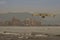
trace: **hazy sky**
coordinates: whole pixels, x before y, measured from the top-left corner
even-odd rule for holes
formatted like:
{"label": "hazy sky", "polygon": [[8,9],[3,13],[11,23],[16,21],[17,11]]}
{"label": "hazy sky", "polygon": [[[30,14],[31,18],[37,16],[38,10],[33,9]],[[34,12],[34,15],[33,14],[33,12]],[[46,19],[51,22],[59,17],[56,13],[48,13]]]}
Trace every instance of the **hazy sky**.
{"label": "hazy sky", "polygon": [[60,12],[60,0],[0,0],[0,13],[9,12],[50,12],[48,13],[55,12]]}

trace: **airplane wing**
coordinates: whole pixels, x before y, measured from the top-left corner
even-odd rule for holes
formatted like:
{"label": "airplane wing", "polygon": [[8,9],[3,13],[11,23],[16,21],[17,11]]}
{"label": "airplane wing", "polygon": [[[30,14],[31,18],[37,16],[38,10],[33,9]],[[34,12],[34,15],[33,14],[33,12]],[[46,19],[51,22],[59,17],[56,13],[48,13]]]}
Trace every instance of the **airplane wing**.
{"label": "airplane wing", "polygon": [[32,14],[32,16],[41,16],[38,14]]}
{"label": "airplane wing", "polygon": [[53,14],[32,14],[32,16],[41,16],[43,18],[47,17],[45,16],[50,16],[55,17],[57,15]]}
{"label": "airplane wing", "polygon": [[32,16],[57,16],[54,14],[32,14]]}

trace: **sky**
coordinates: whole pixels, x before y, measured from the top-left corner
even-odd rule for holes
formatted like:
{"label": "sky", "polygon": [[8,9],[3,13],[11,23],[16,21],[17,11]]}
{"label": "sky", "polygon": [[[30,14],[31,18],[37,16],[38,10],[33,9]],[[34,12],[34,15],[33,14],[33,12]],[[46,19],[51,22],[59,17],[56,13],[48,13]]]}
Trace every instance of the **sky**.
{"label": "sky", "polygon": [[0,13],[15,12],[41,12],[54,13],[60,13],[60,0],[0,0]]}

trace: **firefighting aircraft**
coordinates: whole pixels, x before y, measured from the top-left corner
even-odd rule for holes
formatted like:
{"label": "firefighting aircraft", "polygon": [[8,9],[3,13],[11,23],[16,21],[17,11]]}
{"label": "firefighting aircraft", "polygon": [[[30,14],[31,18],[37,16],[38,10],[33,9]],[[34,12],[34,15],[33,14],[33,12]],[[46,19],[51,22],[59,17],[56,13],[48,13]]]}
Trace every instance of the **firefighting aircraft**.
{"label": "firefighting aircraft", "polygon": [[57,15],[53,14],[41,13],[37,14],[36,12],[36,14],[32,14],[32,16],[41,16],[43,18],[47,17],[45,16],[50,16],[55,17]]}

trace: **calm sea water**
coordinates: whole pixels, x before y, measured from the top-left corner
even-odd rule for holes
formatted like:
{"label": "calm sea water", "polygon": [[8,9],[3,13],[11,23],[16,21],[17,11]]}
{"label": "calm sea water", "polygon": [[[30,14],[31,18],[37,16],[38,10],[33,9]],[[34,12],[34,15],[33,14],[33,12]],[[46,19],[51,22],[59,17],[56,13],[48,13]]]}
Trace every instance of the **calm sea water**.
{"label": "calm sea water", "polygon": [[60,34],[60,27],[54,26],[56,27],[51,26],[45,27],[46,26],[42,27],[24,27],[12,26],[7,26],[9,27],[4,26],[6,27],[2,26],[0,28],[0,32],[8,31],[13,32],[39,32],[43,33],[56,34]]}

